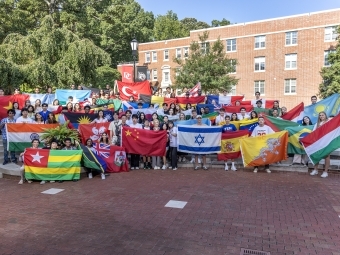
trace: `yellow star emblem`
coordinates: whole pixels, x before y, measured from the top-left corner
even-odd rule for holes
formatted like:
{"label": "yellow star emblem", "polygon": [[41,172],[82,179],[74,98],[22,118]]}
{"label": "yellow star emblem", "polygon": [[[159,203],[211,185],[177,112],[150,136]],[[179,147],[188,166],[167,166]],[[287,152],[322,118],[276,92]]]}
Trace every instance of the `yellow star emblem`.
{"label": "yellow star emblem", "polygon": [[8,110],[13,108],[13,106],[12,102],[9,102],[9,105],[5,107],[4,108]]}
{"label": "yellow star emblem", "polygon": [[128,129],[126,132],[125,130],[126,136],[131,136],[131,133]]}

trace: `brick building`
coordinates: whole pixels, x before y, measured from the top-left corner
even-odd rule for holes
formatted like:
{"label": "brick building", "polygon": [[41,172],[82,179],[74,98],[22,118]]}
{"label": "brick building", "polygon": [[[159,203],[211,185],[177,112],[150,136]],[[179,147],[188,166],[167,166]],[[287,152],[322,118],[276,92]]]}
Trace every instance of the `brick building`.
{"label": "brick building", "polygon": [[253,99],[255,91],[260,91],[264,98],[280,100],[280,105],[290,108],[303,101],[306,105],[310,104],[310,96],[318,94],[318,87],[322,80],[320,74],[321,68],[328,65],[327,57],[337,44],[337,35],[336,26],[340,24],[340,9],[333,9],[324,11],[237,24],[220,27],[191,31],[189,37],[170,40],[143,43],[139,44],[139,65],[147,65],[149,72],[149,78],[152,83],[158,82],[162,88],[175,84],[176,70],[180,67],[172,60],[175,56],[184,58],[189,54],[189,46],[192,41],[199,41],[198,36],[205,31],[209,32],[208,43],[214,41],[219,37],[225,44],[226,53],[230,59],[237,59],[238,64],[233,75],[240,79],[237,85],[229,93],[233,95],[239,95],[244,94],[246,99]]}

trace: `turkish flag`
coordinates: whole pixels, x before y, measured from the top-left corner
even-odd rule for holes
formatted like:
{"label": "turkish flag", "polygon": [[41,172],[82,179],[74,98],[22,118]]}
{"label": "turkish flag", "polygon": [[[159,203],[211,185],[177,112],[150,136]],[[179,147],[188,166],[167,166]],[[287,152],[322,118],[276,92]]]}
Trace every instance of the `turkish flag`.
{"label": "turkish flag", "polygon": [[89,138],[91,138],[94,142],[98,141],[101,137],[102,134],[104,133],[108,134],[109,137],[110,135],[109,128],[110,122],[106,122],[104,123],[83,124],[79,124],[78,128],[83,144],[85,144],[85,141]]}
{"label": "turkish flag", "polygon": [[133,66],[122,66],[122,70],[121,72],[122,78],[122,82],[129,83],[133,83]]}
{"label": "turkish flag", "polygon": [[7,112],[8,110],[13,108],[13,103],[16,102],[19,104],[19,108],[21,109],[24,107],[25,103],[25,101],[29,99],[29,95],[23,94],[20,94],[16,95],[11,95],[1,96],[0,99],[0,119],[7,117]]}
{"label": "turkish flag", "polygon": [[139,94],[150,95],[152,95],[149,81],[138,82],[134,83],[129,83],[125,82],[117,81],[118,87],[119,93],[120,91],[120,96],[121,100],[125,101],[129,101],[129,99],[132,95],[137,102]]}
{"label": "turkish flag", "polygon": [[121,136],[122,142],[122,146],[125,147],[126,151],[129,153],[144,155],[151,156],[165,156],[167,139],[167,133],[165,130],[161,131],[157,131],[141,129],[123,126]]}

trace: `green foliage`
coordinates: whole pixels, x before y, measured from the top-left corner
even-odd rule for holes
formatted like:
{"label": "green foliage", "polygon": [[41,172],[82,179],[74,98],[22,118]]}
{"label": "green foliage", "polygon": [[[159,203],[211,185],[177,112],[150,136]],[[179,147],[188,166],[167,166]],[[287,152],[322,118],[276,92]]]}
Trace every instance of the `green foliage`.
{"label": "green foliage", "polygon": [[10,62],[3,59],[0,59],[0,87],[4,89],[7,92],[11,91],[13,88],[18,87],[22,84],[24,76],[24,75],[20,68],[16,65]]}
{"label": "green foliage", "polygon": [[96,69],[96,75],[95,84],[92,84],[96,87],[103,87],[107,84],[113,84],[115,80],[121,80],[121,75],[117,69],[112,68],[108,66],[101,66]]}
{"label": "green foliage", "polygon": [[231,24],[230,21],[229,21],[224,18],[220,21],[218,20],[212,20],[211,25],[212,23],[212,27],[226,26]]}
{"label": "green foliage", "polygon": [[157,40],[165,40],[178,38],[188,36],[187,31],[184,26],[178,19],[177,14],[172,11],[168,11],[165,15],[158,15],[155,20],[154,27],[154,39]]}
{"label": "green foliage", "polygon": [[[331,96],[331,95],[336,93],[340,93],[340,37],[338,37],[338,43],[335,49],[334,53],[329,54],[328,61],[331,65],[328,67],[324,67],[322,68],[320,73],[323,79],[323,81],[319,86],[319,94],[321,98],[325,98]],[[338,35],[340,32],[340,27],[338,27]]]}
{"label": "green foliage", "polygon": [[62,142],[67,138],[71,138],[72,142],[77,141],[79,142],[79,135],[77,131],[77,130],[68,128],[68,120],[67,122],[52,129],[44,129],[44,131],[41,137],[41,140],[48,142],[54,139],[58,140],[58,141]]}
{"label": "green foliage", "polygon": [[[237,84],[239,80],[229,75],[235,68],[232,62],[237,63],[237,61],[229,59],[225,53],[225,49],[222,41],[218,39],[218,40],[212,43],[207,42],[209,34],[206,32],[199,36],[200,42],[191,42],[188,59],[174,59],[174,62],[181,66],[175,81],[176,86],[181,88],[194,86],[197,82],[201,82],[202,90],[205,91],[211,91],[224,89],[229,90],[232,86]],[[206,45],[205,50],[200,46]]]}
{"label": "green foliage", "polygon": [[199,21],[195,18],[185,18],[180,21],[186,31],[187,36],[188,36],[190,35],[190,31],[195,30],[203,29],[211,27],[205,22]]}

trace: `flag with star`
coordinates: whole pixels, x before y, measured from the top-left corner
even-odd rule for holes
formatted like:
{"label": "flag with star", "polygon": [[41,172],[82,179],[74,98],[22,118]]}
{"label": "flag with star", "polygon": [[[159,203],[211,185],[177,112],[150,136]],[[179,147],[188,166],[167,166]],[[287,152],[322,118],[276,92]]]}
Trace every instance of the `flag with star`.
{"label": "flag with star", "polygon": [[310,126],[308,126],[286,127],[285,130],[287,130],[289,135],[288,140],[288,151],[287,149],[288,154],[299,154],[301,155],[306,154],[302,144],[301,145],[300,139],[304,138],[306,136],[310,133],[312,132],[314,126],[313,125],[309,125]]}
{"label": "flag with star", "polygon": [[66,120],[69,120],[70,124],[70,128],[73,128],[77,129],[80,123],[81,124],[90,124],[98,115],[94,113],[84,114],[86,113],[63,112],[65,113],[63,113]]}
{"label": "flag with star", "polygon": [[209,126],[199,125],[201,126],[195,125],[190,126],[184,125],[178,125],[178,150],[184,152],[196,154],[211,154],[220,152],[221,148],[221,142],[222,126]]}
{"label": "flag with star", "polygon": [[121,136],[122,141],[122,145],[126,150],[127,153],[131,153],[135,154],[153,156],[165,156],[167,139],[168,139],[167,132],[165,131],[157,131],[141,129],[130,127],[123,126]]}
{"label": "flag with star", "polygon": [[8,110],[13,108],[13,104],[14,102],[18,102],[20,110],[25,104],[25,101],[29,99],[29,95],[25,95],[19,94],[17,95],[11,95],[1,96],[0,99],[0,119],[2,119],[8,116],[7,113]]}
{"label": "flag with star", "polygon": [[82,150],[53,150],[39,149],[29,148],[25,150],[23,160],[24,160],[25,174],[25,178],[30,179],[43,180],[47,181],[58,180],[69,180],[80,179],[81,164],[80,166],[82,155]]}

